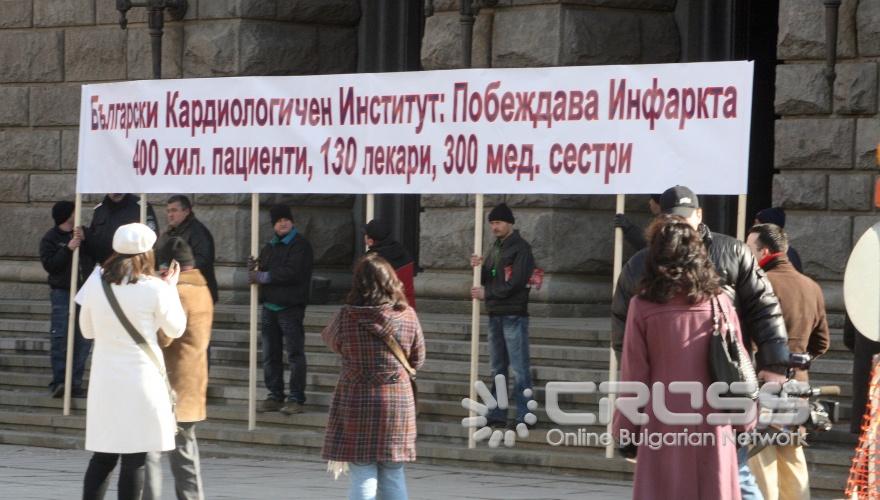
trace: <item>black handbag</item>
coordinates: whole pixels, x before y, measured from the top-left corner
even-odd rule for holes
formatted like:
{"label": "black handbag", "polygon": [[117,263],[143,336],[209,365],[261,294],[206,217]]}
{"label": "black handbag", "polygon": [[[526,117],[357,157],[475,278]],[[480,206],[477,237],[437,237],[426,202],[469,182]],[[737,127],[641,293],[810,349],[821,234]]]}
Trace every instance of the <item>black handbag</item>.
{"label": "black handbag", "polygon": [[[754,401],[758,398],[759,390],[757,376],[749,354],[730,322],[717,296],[711,299],[711,303],[714,326],[710,344],[709,356],[710,372],[713,382],[724,382],[729,385],[738,382],[752,383],[753,391],[746,393],[736,393],[728,392],[720,396],[727,397],[747,397]],[[723,321],[724,331],[720,328]]]}
{"label": "black handbag", "polygon": [[109,283],[102,278],[101,281],[105,295],[109,303],[117,318],[124,328],[134,341],[142,350],[157,368],[164,380],[170,401],[172,414],[176,415],[177,392],[171,387],[171,385],[163,365],[149,346],[147,340],[142,336],[128,319],[122,310]]}

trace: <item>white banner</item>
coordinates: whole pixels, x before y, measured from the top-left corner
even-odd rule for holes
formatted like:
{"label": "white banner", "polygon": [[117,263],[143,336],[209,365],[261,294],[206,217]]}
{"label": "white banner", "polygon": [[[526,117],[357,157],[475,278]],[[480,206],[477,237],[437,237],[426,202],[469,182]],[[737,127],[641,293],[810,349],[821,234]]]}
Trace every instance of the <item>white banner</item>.
{"label": "white banner", "polygon": [[683,64],[509,69],[483,69],[373,74],[138,81],[83,86],[77,184],[78,192],[217,193],[275,192],[296,193],[513,193],[620,194],[657,193],[679,182],[702,194],[743,194],[747,186],[753,67],[751,61]]}

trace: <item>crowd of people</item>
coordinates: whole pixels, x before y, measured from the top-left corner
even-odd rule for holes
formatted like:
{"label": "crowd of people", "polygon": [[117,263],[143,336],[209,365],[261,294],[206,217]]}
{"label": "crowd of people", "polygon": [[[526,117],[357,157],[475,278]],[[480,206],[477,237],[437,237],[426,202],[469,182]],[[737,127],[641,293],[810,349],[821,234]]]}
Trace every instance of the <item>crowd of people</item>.
{"label": "crowd of people", "polygon": [[[48,391],[54,398],[63,395],[72,252],[79,247],[82,258],[71,397],[87,397],[86,448],[94,453],[84,477],[83,498],[102,499],[112,471],[120,461],[119,498],[158,498],[161,490],[161,456],[168,451],[178,499],[204,499],[195,426],[205,418],[213,311],[218,298],[214,240],[185,195],[170,196],[166,205],[167,227],[160,235],[151,206],[145,224],[139,224],[139,198],[130,194],[107,194],[87,227],[73,227],[73,203],[59,201],[51,211],[55,223],[40,243],[40,256],[49,277],[52,304],[51,339],[52,379]],[[749,350],[761,382],[784,382],[789,375],[806,382],[807,372],[789,370],[790,352],[821,356],[830,346],[822,289],[800,271],[800,260],[784,232],[785,213],[776,207],[759,213],[745,243],[707,228],[696,193],[677,185],[648,201],[653,218],[645,232],[619,214],[614,221],[637,252],[624,264],[612,302],[612,345],[621,357],[621,380],[647,383],[683,380],[713,382],[707,358],[718,315],[726,318],[727,332]],[[354,264],[351,292],[321,334],[327,346],[341,357],[341,372],[330,407],[323,452],[331,472],[351,475],[351,498],[406,499],[404,464],[416,459],[416,407],[415,374],[425,361],[425,341],[415,310],[415,264],[386,221],[373,220],[363,228],[367,254]],[[314,264],[312,244],[296,227],[290,206],[271,206],[272,238],[246,262],[248,281],[260,289],[263,380],[268,394],[257,410],[295,415],[305,411],[307,370],[304,321]],[[726,446],[621,450],[636,459],[634,498],[808,498],[808,469],[801,447],[767,447],[749,460],[747,447]],[[542,273],[510,207],[501,202],[487,216],[494,242],[484,255],[471,255],[470,266],[481,266],[480,285],[471,289],[470,298],[482,300],[489,315],[488,346],[492,380],[499,374],[511,379],[514,416],[496,408],[488,415],[488,426],[505,429],[529,425],[526,395],[532,387],[529,347],[529,296]],[[658,422],[649,411],[649,423],[642,427],[616,413],[614,431],[678,432],[682,429]],[[716,433],[749,430],[752,425],[709,426],[689,430]],[[691,411],[689,399],[668,397],[670,411]],[[93,352],[89,390],[83,386],[83,374],[89,353]],[[863,339],[850,331],[849,344],[858,350]],[[282,360],[285,350],[290,371],[286,387]]]}

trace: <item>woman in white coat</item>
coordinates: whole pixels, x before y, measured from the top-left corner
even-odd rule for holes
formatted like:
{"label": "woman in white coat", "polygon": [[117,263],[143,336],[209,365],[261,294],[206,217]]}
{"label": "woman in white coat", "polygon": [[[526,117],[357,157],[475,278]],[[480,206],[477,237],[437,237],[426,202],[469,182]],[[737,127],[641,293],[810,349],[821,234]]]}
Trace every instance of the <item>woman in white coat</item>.
{"label": "woman in white coat", "polygon": [[[83,336],[94,340],[86,421],[86,449],[94,452],[85,475],[83,500],[102,499],[109,483],[109,477],[120,458],[122,464],[118,483],[119,499],[140,499],[143,489],[146,452],[172,450],[175,445],[176,424],[169,393],[166,387],[162,352],[157,342],[157,332],[160,328],[166,336],[177,338],[184,332],[187,321],[176,290],[177,272],[176,268],[163,279],[154,277],[154,257],[152,248],[157,236],[148,226],[136,223],[122,226],[115,232],[113,240],[114,254],[104,262],[101,276],[95,274],[85,283],[80,295],[81,311],[79,320]],[[162,366],[161,370],[125,329],[112,308],[103,288],[102,280],[108,282],[124,315],[145,340]]]}

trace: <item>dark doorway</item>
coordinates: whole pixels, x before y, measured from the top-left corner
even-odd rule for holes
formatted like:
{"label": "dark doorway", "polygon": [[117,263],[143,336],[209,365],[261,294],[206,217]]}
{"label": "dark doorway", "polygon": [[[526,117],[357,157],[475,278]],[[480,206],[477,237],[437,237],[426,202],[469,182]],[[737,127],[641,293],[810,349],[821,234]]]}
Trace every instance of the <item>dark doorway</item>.
{"label": "dark doorway", "polygon": [[[757,211],[770,205],[772,201],[772,186],[774,146],[776,41],[778,26],[779,0],[679,0],[676,9],[676,16],[681,33],[683,62],[734,60],[755,60],[755,68],[749,162],[749,171],[746,225],[750,225]],[[737,202],[734,196],[707,196],[701,198],[706,222],[714,231],[735,235]]]}
{"label": "dark doorway", "polygon": [[[420,57],[422,36],[424,28],[423,1],[379,0],[361,0],[361,17],[359,27],[358,62],[358,72],[421,71]],[[419,194],[389,195],[375,196],[375,217],[389,221],[393,228],[393,236],[405,246],[415,260],[418,270],[419,254],[420,217],[421,207]],[[363,252],[362,232],[357,231],[355,241],[356,256]],[[356,216],[359,223],[363,221],[363,202],[359,200]]]}

